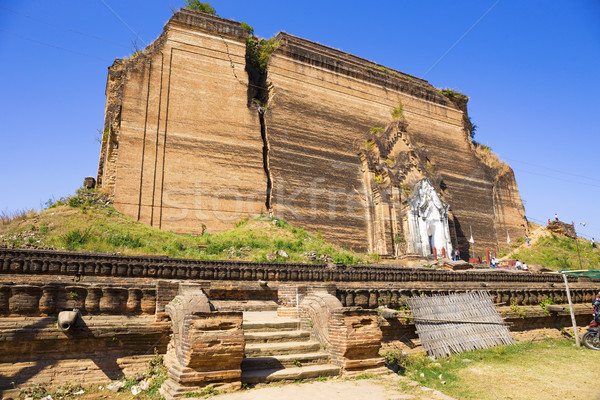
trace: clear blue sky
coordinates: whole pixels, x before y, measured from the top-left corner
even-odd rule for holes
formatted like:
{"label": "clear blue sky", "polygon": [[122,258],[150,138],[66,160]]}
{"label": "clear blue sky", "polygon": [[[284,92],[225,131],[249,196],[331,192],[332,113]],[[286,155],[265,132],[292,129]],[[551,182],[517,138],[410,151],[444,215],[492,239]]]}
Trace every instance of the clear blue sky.
{"label": "clear blue sky", "polygon": [[[563,221],[588,222],[577,230],[582,236],[600,238],[600,122],[600,2],[596,0],[545,1],[491,0],[467,1],[305,1],[297,2],[263,0],[259,2],[212,0],[219,16],[249,23],[264,38],[285,31],[429,80],[434,86],[455,88],[470,96],[469,114],[478,127],[476,139],[489,146],[513,167],[529,219],[541,223],[557,213]],[[102,129],[107,68],[116,57],[130,56],[137,33],[140,47],[156,39],[175,8],[183,6],[184,0],[153,1],[127,0],[44,1],[0,0],[0,75],[2,79],[0,95],[0,212],[38,207],[50,198],[65,196],[77,190],[85,176],[96,176],[99,154],[98,130]],[[446,56],[435,64],[450,49]]]}

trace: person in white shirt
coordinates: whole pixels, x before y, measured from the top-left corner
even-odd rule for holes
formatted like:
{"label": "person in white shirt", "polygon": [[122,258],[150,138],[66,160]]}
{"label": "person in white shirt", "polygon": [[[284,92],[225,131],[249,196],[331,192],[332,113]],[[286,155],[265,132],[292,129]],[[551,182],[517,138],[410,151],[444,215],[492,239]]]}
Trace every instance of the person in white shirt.
{"label": "person in white shirt", "polygon": [[528,267],[526,263],[523,263],[522,267],[523,271],[529,271]]}
{"label": "person in white shirt", "polygon": [[515,266],[517,270],[521,270],[522,268],[522,264],[517,258],[515,265]]}

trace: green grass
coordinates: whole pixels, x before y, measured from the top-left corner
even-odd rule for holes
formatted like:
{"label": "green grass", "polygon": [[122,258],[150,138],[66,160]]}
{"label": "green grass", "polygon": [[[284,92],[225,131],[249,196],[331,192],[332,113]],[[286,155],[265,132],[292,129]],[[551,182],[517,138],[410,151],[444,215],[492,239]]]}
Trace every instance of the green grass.
{"label": "green grass", "polygon": [[[512,258],[520,260],[530,265],[541,265],[547,268],[555,270],[565,269],[580,269],[577,247],[574,239],[559,235],[551,234],[551,236],[540,238],[535,244],[530,247],[523,247],[517,252],[512,252]],[[596,249],[592,249],[591,243],[578,237],[579,253],[581,257],[581,264],[583,269],[591,269],[600,268],[600,254]]]}
{"label": "green grass", "polygon": [[330,261],[335,263],[354,264],[378,261],[377,256],[354,253],[326,242],[319,233],[315,235],[291,225],[284,220],[262,216],[255,219],[244,219],[237,222],[232,230],[214,234],[206,233],[202,235],[178,234],[157,229],[136,221],[116,211],[107,199],[96,192],[80,190],[73,196],[48,203],[48,208],[40,212],[19,213],[12,218],[6,218],[0,222],[0,245],[11,247],[47,248],[64,250],[118,253],[125,255],[166,255],[177,258],[212,259],[283,262],[307,262],[322,263]]}
{"label": "green grass", "polygon": [[[536,390],[537,384],[564,386],[564,382],[581,379],[586,381],[587,377],[579,378],[580,372],[576,366],[585,361],[585,357],[593,357],[600,360],[600,353],[585,349],[577,349],[572,340],[546,340],[548,341],[518,343],[511,346],[503,346],[457,354],[441,360],[432,360],[423,353],[406,355],[398,352],[393,356],[385,353],[386,362],[394,361],[399,367],[401,373],[427,387],[433,388],[458,399],[487,399],[508,398],[531,399],[540,394]],[[524,386],[520,388],[510,384],[513,380]],[[570,378],[568,374],[573,374],[575,378]]]}

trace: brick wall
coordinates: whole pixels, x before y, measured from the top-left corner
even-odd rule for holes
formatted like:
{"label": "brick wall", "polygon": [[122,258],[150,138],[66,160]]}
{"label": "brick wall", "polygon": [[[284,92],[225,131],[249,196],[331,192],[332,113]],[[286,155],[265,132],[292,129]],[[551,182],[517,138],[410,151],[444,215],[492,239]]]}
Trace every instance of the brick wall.
{"label": "brick wall", "polygon": [[[434,282],[449,284],[463,282],[542,283],[562,283],[562,277],[557,275],[522,273],[512,273],[505,271],[490,271],[470,270],[458,272],[432,269],[379,265],[356,265],[352,266],[340,264],[329,266],[314,264],[272,263],[229,261],[174,259],[167,257],[135,256],[118,256],[88,253],[42,250],[0,248],[0,274],[61,275],[84,277],[111,277],[161,279],[255,281],[259,280],[301,282]],[[577,277],[569,277],[570,282],[585,281]]]}

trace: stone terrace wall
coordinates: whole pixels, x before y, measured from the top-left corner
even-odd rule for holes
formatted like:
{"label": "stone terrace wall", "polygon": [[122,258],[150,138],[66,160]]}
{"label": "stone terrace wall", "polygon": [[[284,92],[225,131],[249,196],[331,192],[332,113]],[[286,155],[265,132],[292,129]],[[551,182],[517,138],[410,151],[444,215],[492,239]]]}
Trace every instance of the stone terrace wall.
{"label": "stone terrace wall", "polygon": [[[142,278],[253,281],[257,280],[311,282],[443,282],[550,282],[562,283],[562,277],[557,275],[518,273],[512,273],[501,271],[485,271],[471,270],[459,272],[421,268],[420,269],[379,265],[363,265],[349,266],[341,264],[333,265],[278,263],[176,259],[165,257],[145,257],[106,255],[102,254],[39,250],[0,249],[0,274],[62,275],[83,276],[107,276],[129,278]],[[578,282],[579,277],[569,277],[569,281]]]}
{"label": "stone terrace wall", "polygon": [[114,195],[115,208],[137,220],[162,229],[188,233],[200,233],[205,223],[212,233],[231,228],[241,217],[256,216],[265,205],[266,181],[262,158],[262,142],[258,114],[247,107],[248,76],[245,71],[246,32],[238,22],[182,9],[171,18],[160,37],[137,57],[116,61],[109,69],[105,128],[98,178],[99,184]]}
{"label": "stone terrace wall", "polygon": [[360,161],[357,154],[363,144],[369,137],[369,129],[375,126],[384,127],[391,120],[391,112],[401,101],[413,144],[423,150],[447,186],[447,197],[456,221],[456,231],[461,251],[468,255],[468,230],[471,225],[479,246],[493,248],[498,245],[497,232],[509,232],[514,237],[525,236],[526,226],[522,205],[512,172],[500,182],[496,181],[498,172],[484,164],[474,153],[466,129],[466,102],[460,106],[448,100],[425,81],[328,47],[280,32],[280,45],[269,61],[268,76],[271,98],[265,118],[270,149],[269,156],[270,170],[273,180],[273,205],[275,214],[314,231],[321,230],[326,239],[360,250],[374,249],[373,232],[368,232],[370,216],[365,214],[365,201],[368,193],[363,184]]}
{"label": "stone terrace wall", "polygon": [[[410,297],[425,296],[437,296],[470,291],[482,290],[481,284],[470,287],[460,287],[450,284],[450,288],[399,288],[395,287],[385,288],[354,288],[342,287],[337,289],[336,296],[345,307],[358,306],[368,309],[376,308],[383,305],[393,308],[406,305],[406,299]],[[516,283],[513,287],[493,288],[484,288],[490,295],[494,303],[509,305],[515,303],[519,305],[539,305],[543,300],[550,299],[555,304],[563,304],[567,302],[566,289],[558,287],[530,287]],[[600,288],[600,282],[586,287],[570,288],[571,295],[573,303],[591,304]]]}
{"label": "stone terrace wall", "polygon": [[[172,259],[167,257],[137,257],[40,250],[0,249],[0,392],[10,393],[13,388],[40,383],[58,385],[68,382],[96,383],[143,371],[156,348],[161,355],[165,353],[172,325],[165,320],[165,304],[174,299],[180,281],[204,279],[200,283],[211,300],[236,303],[249,299],[273,301],[278,299],[290,310],[295,307],[296,291],[290,284],[313,287],[325,285],[329,293],[334,294],[344,307],[375,308],[380,305],[399,306],[410,296],[435,295],[486,288],[496,302],[534,307],[547,297],[564,304],[565,296],[562,277],[554,275],[475,271],[459,272],[372,265],[366,266],[261,263]],[[573,301],[579,305],[578,319],[589,318],[589,304],[600,287],[599,282],[570,277]],[[396,340],[415,333],[400,318],[380,324],[385,340]],[[80,308],[81,314],[78,327],[70,332],[61,332],[56,325],[56,314],[64,309]],[[560,324],[548,320],[540,313],[532,315],[539,326],[550,323],[568,327],[568,318],[561,314]],[[256,282],[267,279],[267,287]]]}
{"label": "stone terrace wall", "polygon": [[0,317],[0,395],[19,394],[13,389],[37,384],[58,386],[68,383],[74,384],[81,383],[86,385],[120,379],[124,374],[131,378],[135,373],[147,370],[146,362],[154,356],[156,350],[160,355],[165,353],[170,337],[170,324],[166,322],[156,322],[154,316],[142,315],[85,315],[80,318],[74,328],[67,332],[60,331],[56,325],[56,314],[42,317],[20,316]]}

